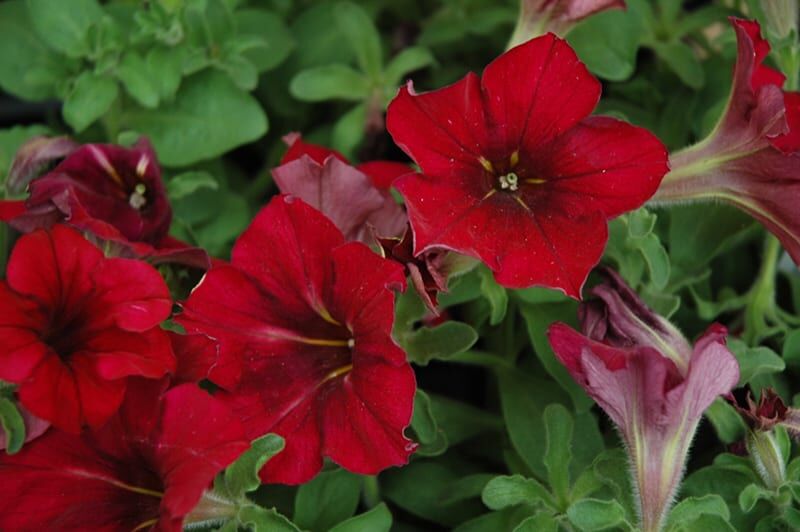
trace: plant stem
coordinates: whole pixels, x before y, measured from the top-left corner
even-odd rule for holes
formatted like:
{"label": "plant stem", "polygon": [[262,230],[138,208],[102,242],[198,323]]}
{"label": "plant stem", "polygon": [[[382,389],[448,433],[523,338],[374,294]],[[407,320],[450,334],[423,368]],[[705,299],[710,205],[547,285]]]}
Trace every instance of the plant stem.
{"label": "plant stem", "polygon": [[781,249],[779,241],[773,235],[768,234],[765,240],[761,267],[755,282],[749,292],[750,298],[745,310],[745,325],[743,338],[751,346],[764,336],[762,332],[769,328],[769,322],[780,322],[776,313],[775,290],[775,280],[778,260]]}
{"label": "plant stem", "polygon": [[363,484],[362,499],[365,506],[370,509],[381,503],[380,489],[377,476],[372,475],[363,477]]}

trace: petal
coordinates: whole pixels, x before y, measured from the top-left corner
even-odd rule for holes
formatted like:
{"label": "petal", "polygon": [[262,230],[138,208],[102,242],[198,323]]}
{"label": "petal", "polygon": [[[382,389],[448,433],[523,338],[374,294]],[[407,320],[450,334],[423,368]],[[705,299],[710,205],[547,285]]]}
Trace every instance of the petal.
{"label": "petal", "polygon": [[786,134],[777,137],[771,140],[772,144],[785,153],[789,153],[800,152],[800,92],[786,92],[784,95],[784,103],[786,111],[786,119],[789,130]]}
{"label": "petal", "polygon": [[324,435],[323,452],[346,469],[361,474],[376,474],[388,467],[406,464],[416,445],[402,434],[410,422],[416,385],[413,372],[408,364],[398,367],[372,360],[366,361],[362,360],[354,371],[339,382],[325,399],[324,410],[321,416]]}
{"label": "petal", "polygon": [[590,117],[562,135],[546,149],[546,158],[537,165],[550,186],[557,192],[577,196],[577,200],[587,204],[587,210],[601,210],[610,218],[642,206],[655,192],[668,169],[666,148],[656,137],[644,129],[607,117]]}
{"label": "petal", "polygon": [[396,179],[406,174],[413,173],[413,169],[407,164],[390,161],[372,161],[357,165],[357,169],[367,175],[375,186],[379,189],[388,191]]}
{"label": "petal", "polygon": [[149,378],[159,378],[175,370],[176,363],[167,332],[158,328],[136,333],[112,329],[103,331],[93,336],[83,347],[87,355],[91,357],[94,369],[102,379],[113,380],[131,376],[139,376]]}
{"label": "petal", "polygon": [[328,268],[328,256],[333,249],[345,241],[341,233],[324,215],[301,200],[286,196],[278,196],[259,212],[249,227],[238,239],[232,251],[232,264],[257,280],[260,287],[280,301],[285,313],[295,315],[303,312],[305,306],[317,307]]}
{"label": "petal", "polygon": [[48,421],[60,429],[75,434],[79,433],[84,422],[80,393],[77,383],[77,377],[55,354],[47,354],[35,368],[28,379],[19,385],[18,392],[20,403],[37,416]]}
{"label": "petal", "polygon": [[425,173],[436,175],[447,175],[470,170],[483,171],[479,160],[487,151],[489,138],[484,111],[479,78],[471,72],[463,79],[442,89],[420,94],[414,93],[411,84],[400,88],[399,93],[389,105],[387,112],[387,128],[395,143],[417,163]]}
{"label": "petal", "polygon": [[279,163],[282,165],[298,159],[305,155],[309,157],[320,165],[324,164],[327,159],[332,156],[348,165],[348,160],[338,151],[322,146],[303,141],[301,133],[293,132],[282,137],[282,141],[289,147]]}
{"label": "petal", "polygon": [[39,136],[29,140],[18,149],[8,173],[6,184],[8,191],[14,195],[24,192],[30,182],[41,172],[58,160],[64,158],[78,149],[79,145],[66,136],[50,137]]}
{"label": "petal", "polygon": [[156,269],[145,262],[129,259],[112,258],[103,260],[91,273],[96,295],[91,303],[92,312],[105,313],[113,318],[118,327],[126,330],[138,332],[145,331],[156,326],[169,317],[172,307],[172,301],[166,284]]}
{"label": "petal", "polygon": [[177,367],[175,373],[174,380],[179,383],[188,382],[196,383],[209,377],[210,368],[217,363],[219,354],[219,346],[217,342],[205,334],[180,334],[169,332],[170,341],[177,361]]}
{"label": "petal", "polygon": [[321,166],[306,155],[298,159],[274,169],[272,173],[281,193],[295,196],[321,212],[335,224],[348,240],[360,239],[366,232],[366,222],[372,213],[381,209],[384,204],[384,196],[372,183],[366,175],[336,158],[330,157]]}
{"label": "petal", "polygon": [[67,312],[78,307],[84,299],[93,289],[89,274],[103,259],[102,252],[72,229],[58,225],[48,232],[40,230],[20,238],[12,251],[7,268],[7,282],[12,289],[21,294],[33,297],[49,310],[62,309]]}
{"label": "petal", "polygon": [[599,100],[601,88],[600,84],[588,71],[567,43],[550,33],[511,49],[496,59],[486,67],[482,79],[485,107],[489,119],[493,125],[491,133],[494,144],[504,148],[506,158],[516,149],[535,151],[543,144],[548,142],[569,129],[591,113]]}
{"label": "petal", "polygon": [[228,407],[194,384],[184,384],[170,390],[164,395],[159,435],[155,461],[165,484],[165,494],[162,506],[173,516],[182,517],[191,511],[217,474],[229,465],[249,447],[249,441],[245,438],[243,428]]}
{"label": "petal", "polygon": [[103,425],[118,409],[124,397],[127,382],[123,379],[109,380],[98,372],[94,362],[88,354],[77,353],[71,356],[69,367],[74,375],[74,379],[77,386],[83,422],[93,428],[97,428]]}

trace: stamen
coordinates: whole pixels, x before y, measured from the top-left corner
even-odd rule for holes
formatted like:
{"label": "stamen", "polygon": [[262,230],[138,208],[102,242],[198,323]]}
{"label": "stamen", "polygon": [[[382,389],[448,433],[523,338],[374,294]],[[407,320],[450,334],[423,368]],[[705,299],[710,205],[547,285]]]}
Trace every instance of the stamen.
{"label": "stamen", "polygon": [[136,169],[136,173],[141,179],[145,175],[147,168],[149,164],[149,159],[146,155],[142,155],[137,164]]}
{"label": "stamen", "polygon": [[353,369],[352,363],[347,365],[343,366],[332,371],[325,376],[320,384],[336,378],[348,373]]}
{"label": "stamen", "polygon": [[106,172],[112,180],[122,187],[124,184],[122,179],[106,156],[99,148],[90,145],[89,149],[97,162]]}
{"label": "stamen", "polygon": [[516,173],[512,172],[507,174],[499,177],[500,188],[504,190],[517,191],[519,187],[519,178]]}
{"label": "stamen", "polygon": [[138,210],[144,207],[147,201],[145,197],[146,187],[143,183],[139,183],[134,187],[134,191],[129,198],[129,202],[130,206],[137,210]]}
{"label": "stamen", "polygon": [[487,159],[480,155],[479,160],[480,163],[487,172],[494,173],[494,169],[492,163]]}
{"label": "stamen", "polygon": [[535,178],[528,178],[530,179],[525,179],[524,182],[528,184],[542,184],[546,182],[546,180],[545,179]]}
{"label": "stamen", "polygon": [[514,168],[519,162],[519,151],[517,150],[515,151],[514,151],[510,157],[509,163],[511,168]]}

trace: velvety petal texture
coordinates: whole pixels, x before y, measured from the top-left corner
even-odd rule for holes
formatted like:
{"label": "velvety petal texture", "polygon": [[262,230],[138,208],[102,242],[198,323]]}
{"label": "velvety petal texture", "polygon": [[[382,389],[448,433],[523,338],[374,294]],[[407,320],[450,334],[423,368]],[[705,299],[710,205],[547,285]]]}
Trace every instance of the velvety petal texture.
{"label": "velvety petal texture", "polygon": [[[30,195],[23,203],[16,201],[0,202],[0,219],[22,232],[28,232],[63,221],[118,246],[119,256],[148,258],[152,262],[179,262],[199,268],[208,268],[208,258],[204,251],[191,247],[168,236],[172,215],[155,153],[147,140],[143,138],[131,149],[109,144],[89,144],[78,147],[66,138],[34,139],[21,149],[12,167],[12,181],[21,192],[26,184]],[[47,163],[67,155],[53,170],[39,176],[33,175]]]}
{"label": "velvety petal texture", "polygon": [[[728,394],[739,380],[738,362],[725,345],[726,330],[721,325],[712,325],[689,352],[684,351],[688,344],[671,325],[665,328],[660,317],[656,320],[653,313],[618,276],[594,289],[600,300],[584,303],[581,315],[584,335],[561,323],[553,324],[548,331],[548,339],[556,355],[573,377],[600,406],[622,432],[631,461],[643,530],[660,530],[680,480],[691,441],[703,413],[718,396]],[[633,332],[633,328],[639,316],[640,333]]]}
{"label": "velvety petal texture", "polygon": [[670,159],[671,169],[654,198],[656,203],[721,200],[743,210],[759,221],[778,238],[796,264],[800,264],[800,216],[796,198],[800,197],[800,94],[782,91],[785,76],[762,64],[770,50],[769,43],[762,37],[758,22],[732,19],[738,45],[737,61],[733,76],[733,87],[726,110],[710,137],[694,146],[673,154]]}
{"label": "velvety petal texture", "polygon": [[310,480],[320,469],[325,455],[351,471],[369,475],[391,466],[404,464],[416,446],[402,434],[410,422],[415,388],[414,374],[403,352],[391,339],[394,308],[394,289],[404,288],[405,278],[401,266],[378,256],[361,243],[347,242],[332,222],[297,197],[277,196],[263,209],[233,247],[232,264],[213,267],[185,303],[178,320],[190,334],[203,333],[219,342],[219,359],[210,371],[210,379],[225,390],[220,395],[242,419],[251,439],[273,431],[286,439],[285,450],[267,463],[261,473],[264,481],[297,484]]}
{"label": "velvety petal texture", "polygon": [[53,429],[12,456],[0,453],[0,529],[24,532],[44,530],[85,530],[115,532],[141,530],[178,532],[183,529],[184,519],[193,509],[218,472],[234,461],[249,445],[240,422],[225,405],[195,385],[185,384],[174,388],[161,395],[162,383],[138,381],[132,384],[130,392],[120,411],[100,430],[76,435]]}
{"label": "velvety petal texture", "polygon": [[598,262],[607,241],[607,220],[640,206],[655,192],[667,168],[665,148],[653,135],[642,129],[611,118],[589,116],[600,98],[600,87],[566,42],[550,34],[513,48],[488,65],[481,78],[472,73],[451,86],[417,95],[409,83],[388,106],[387,126],[396,143],[421,166],[422,173],[406,175],[395,182],[405,199],[414,236],[414,251],[417,255],[434,248],[445,248],[480,259],[492,269],[500,285],[515,288],[539,285],[556,288],[577,299],[590,269]]}
{"label": "velvety petal texture", "polygon": [[127,259],[106,259],[102,252],[73,229],[58,224],[49,231],[38,230],[19,239],[9,259],[6,280],[0,282],[0,379],[17,384],[20,402],[35,415],[66,431],[77,433],[83,425],[100,426],[116,411],[123,399],[129,377],[159,378],[175,369],[175,361],[167,334],[158,325],[170,315],[172,303],[167,286],[154,268],[146,263]]}

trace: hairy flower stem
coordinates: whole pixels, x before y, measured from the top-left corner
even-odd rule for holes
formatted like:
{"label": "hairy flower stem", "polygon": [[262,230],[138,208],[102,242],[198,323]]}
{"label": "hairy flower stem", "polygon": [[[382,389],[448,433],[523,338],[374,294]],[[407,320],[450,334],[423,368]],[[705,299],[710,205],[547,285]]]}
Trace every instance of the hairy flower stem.
{"label": "hairy flower stem", "polygon": [[749,430],[745,441],[747,449],[759,475],[768,489],[775,490],[785,482],[785,471],[784,458],[779,445],[775,438],[773,431],[757,431]]}
{"label": "hairy flower stem", "polygon": [[211,491],[205,491],[200,500],[192,511],[186,517],[184,521],[184,526],[189,529],[202,527],[206,525],[217,524],[223,523],[237,514],[238,508],[235,503]]}
{"label": "hairy flower stem", "polygon": [[749,290],[749,296],[744,316],[745,326],[743,334],[743,338],[748,344],[753,345],[763,336],[770,333],[770,324],[780,324],[775,297],[776,287],[775,283],[777,264],[781,249],[779,241],[770,233],[765,240],[761,267],[755,282]]}

